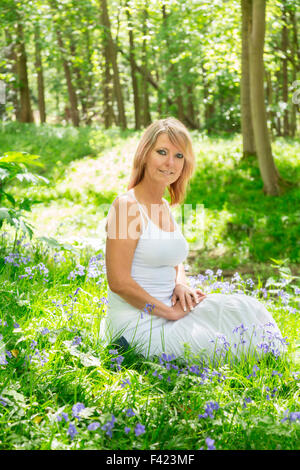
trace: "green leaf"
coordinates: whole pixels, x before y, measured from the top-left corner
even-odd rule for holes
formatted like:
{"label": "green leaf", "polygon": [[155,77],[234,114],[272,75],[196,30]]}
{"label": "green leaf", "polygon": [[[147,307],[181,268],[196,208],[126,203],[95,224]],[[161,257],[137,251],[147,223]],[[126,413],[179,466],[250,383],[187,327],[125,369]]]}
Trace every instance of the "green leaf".
{"label": "green leaf", "polygon": [[37,237],[38,240],[40,240],[44,242],[49,246],[53,248],[59,249],[63,249],[62,248],[67,251],[77,252],[78,251],[76,248],[69,244],[64,242],[60,242],[55,239],[52,237],[47,238],[49,237],[41,236],[43,237]]}

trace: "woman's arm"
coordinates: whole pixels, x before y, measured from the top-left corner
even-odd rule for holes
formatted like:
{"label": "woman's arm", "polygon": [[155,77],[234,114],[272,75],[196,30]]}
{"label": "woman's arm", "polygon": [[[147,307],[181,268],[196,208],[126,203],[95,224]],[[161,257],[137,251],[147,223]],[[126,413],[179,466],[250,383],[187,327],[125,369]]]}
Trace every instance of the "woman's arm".
{"label": "woman's arm", "polygon": [[188,281],[186,276],[184,267],[183,263],[181,263],[175,267],[176,271],[176,284],[180,283],[181,284],[188,284]]}
{"label": "woman's arm", "polygon": [[194,289],[189,287],[188,281],[185,272],[183,263],[182,263],[175,267],[176,271],[176,278],[175,287],[173,291],[172,299],[171,300],[173,306],[179,300],[184,311],[188,310],[192,310],[199,302],[203,300],[206,296],[200,289]]}
{"label": "woman's arm", "polygon": [[106,267],[108,283],[110,289],[121,297],[127,302],[138,309],[143,310],[147,304],[154,305],[153,314],[169,320],[174,320],[186,315],[178,304],[176,307],[169,307],[145,291],[131,276],[131,268],[134,254],[141,231],[141,217],[136,203],[125,197],[121,197],[114,202],[107,223],[106,258]]}

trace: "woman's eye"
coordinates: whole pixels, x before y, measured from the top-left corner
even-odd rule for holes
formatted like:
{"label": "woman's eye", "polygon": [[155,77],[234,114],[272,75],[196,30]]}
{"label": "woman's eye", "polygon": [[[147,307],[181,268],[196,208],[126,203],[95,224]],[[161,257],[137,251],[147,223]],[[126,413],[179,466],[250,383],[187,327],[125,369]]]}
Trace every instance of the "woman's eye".
{"label": "woman's eye", "polygon": [[156,151],[158,152],[158,153],[162,155],[166,155],[166,151],[162,149],[160,149]]}
{"label": "woman's eye", "polygon": [[176,155],[178,158],[183,158],[184,157],[183,154],[179,153]]}

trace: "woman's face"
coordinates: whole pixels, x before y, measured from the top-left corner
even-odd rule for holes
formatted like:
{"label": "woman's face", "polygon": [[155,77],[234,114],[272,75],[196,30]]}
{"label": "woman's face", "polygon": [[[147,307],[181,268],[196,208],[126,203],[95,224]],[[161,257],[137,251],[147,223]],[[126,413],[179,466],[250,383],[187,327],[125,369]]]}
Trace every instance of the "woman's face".
{"label": "woman's face", "polygon": [[175,182],[179,177],[182,171],[184,165],[185,157],[181,149],[172,144],[167,134],[163,133],[159,135],[153,148],[149,154],[146,163],[145,172],[145,176],[147,176],[156,182],[160,182],[167,186]]}

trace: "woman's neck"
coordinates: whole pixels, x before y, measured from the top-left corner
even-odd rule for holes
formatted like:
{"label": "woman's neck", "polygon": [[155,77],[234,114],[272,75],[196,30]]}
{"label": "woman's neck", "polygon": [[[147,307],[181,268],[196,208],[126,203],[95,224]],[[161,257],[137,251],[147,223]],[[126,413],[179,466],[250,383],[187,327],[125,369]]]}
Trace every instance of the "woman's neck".
{"label": "woman's neck", "polygon": [[163,187],[159,186],[159,187],[151,185],[151,186],[142,180],[139,184],[134,187],[134,192],[137,198],[141,203],[148,204],[158,204],[162,205],[163,204],[163,200],[162,199],[165,191],[165,187]]}

